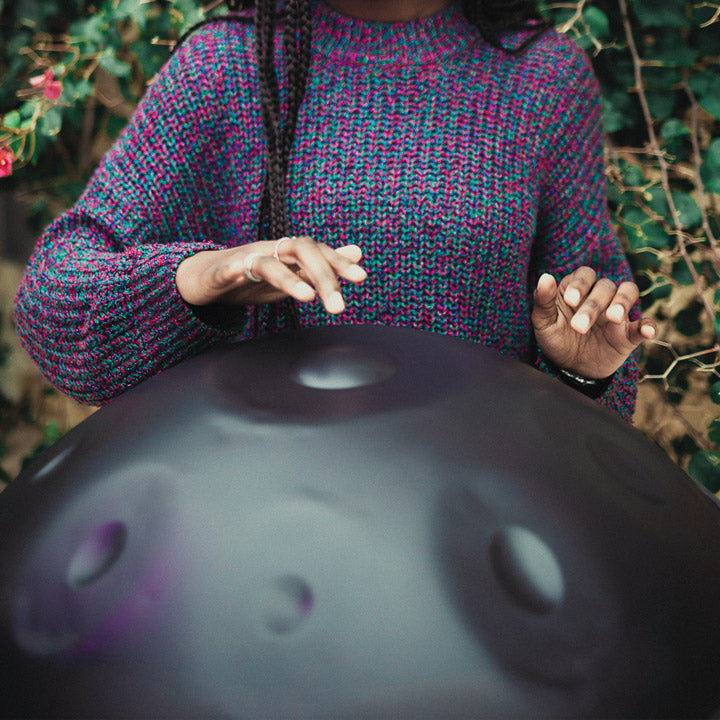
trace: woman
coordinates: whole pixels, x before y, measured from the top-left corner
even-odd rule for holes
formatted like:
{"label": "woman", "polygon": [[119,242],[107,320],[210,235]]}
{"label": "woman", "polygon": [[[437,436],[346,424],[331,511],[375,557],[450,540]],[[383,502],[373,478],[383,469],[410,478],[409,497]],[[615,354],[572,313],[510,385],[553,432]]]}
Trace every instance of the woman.
{"label": "woman", "polygon": [[288,0],[276,33],[274,0],[257,0],[255,11],[208,23],[187,38],[156,78],[121,137],[106,156],[76,206],[52,223],[40,240],[18,294],[15,322],[26,347],[54,384],[83,402],[101,403],[159,371],[211,345],[287,327],[341,322],[405,325],[471,339],[537,365],[630,418],[634,403],[635,346],[656,332],[651,321],[630,318],[639,294],[609,223],[605,200],[598,90],[587,59],[571,41],[542,25],[525,2],[422,0]]}

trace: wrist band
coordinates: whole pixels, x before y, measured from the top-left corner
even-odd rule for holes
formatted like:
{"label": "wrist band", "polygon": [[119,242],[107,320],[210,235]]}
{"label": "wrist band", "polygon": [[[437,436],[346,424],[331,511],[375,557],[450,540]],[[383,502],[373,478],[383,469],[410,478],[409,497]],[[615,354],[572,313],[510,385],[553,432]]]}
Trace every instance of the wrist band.
{"label": "wrist band", "polygon": [[593,399],[597,398],[605,392],[611,383],[615,373],[605,378],[601,378],[597,379],[584,377],[566,369],[558,367],[557,370],[559,378],[567,385]]}

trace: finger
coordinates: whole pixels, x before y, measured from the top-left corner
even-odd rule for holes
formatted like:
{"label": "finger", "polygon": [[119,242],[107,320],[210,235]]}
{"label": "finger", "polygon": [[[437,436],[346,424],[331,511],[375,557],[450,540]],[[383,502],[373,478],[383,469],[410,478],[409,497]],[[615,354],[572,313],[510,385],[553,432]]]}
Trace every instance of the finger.
{"label": "finger", "polygon": [[602,278],[593,285],[591,290],[573,316],[570,322],[571,327],[580,334],[584,334],[594,325],[601,313],[605,313],[609,305],[615,296],[617,291],[615,284],[610,280],[606,278]]}
{"label": "finger", "polygon": [[578,307],[581,302],[591,290],[597,280],[597,276],[595,272],[591,267],[583,266],[563,278],[559,284],[560,292],[566,304],[573,308]]}
{"label": "finger", "polygon": [[648,318],[643,319],[629,323],[627,333],[627,340],[634,346],[638,346],[644,341],[654,339],[657,334],[657,327],[654,321]]}
{"label": "finger", "polygon": [[632,282],[622,282],[618,288],[615,296],[611,302],[606,312],[606,316],[609,321],[618,324],[628,317],[630,310],[637,301],[639,297],[639,290],[637,285]]}
{"label": "finger", "polygon": [[336,252],[344,256],[353,263],[358,263],[362,258],[362,251],[360,247],[354,244],[350,244],[336,248]]}
{"label": "finger", "polygon": [[357,262],[350,259],[350,257],[355,257],[360,249],[356,246],[343,246],[346,248],[355,248],[358,250],[346,250],[341,252],[321,243],[319,248],[337,275],[356,284],[362,283],[367,277],[367,273]]}
{"label": "finger", "polygon": [[[315,290],[283,263],[276,260],[273,256],[257,255],[253,260],[251,267],[252,275],[301,302],[308,302],[315,298]],[[245,262],[240,263],[236,261],[232,265],[241,265],[244,273],[247,268]]]}
{"label": "finger", "polygon": [[339,314],[344,310],[345,305],[335,270],[322,251],[320,245],[308,237],[294,237],[282,244],[280,256],[284,262],[287,258],[297,266],[315,289],[320,297],[327,311],[332,314]]}
{"label": "finger", "polygon": [[558,310],[556,302],[558,287],[554,277],[548,273],[544,273],[539,279],[534,295],[534,304],[532,312],[532,319],[533,325],[536,329],[540,330],[550,326],[556,322],[558,315]]}

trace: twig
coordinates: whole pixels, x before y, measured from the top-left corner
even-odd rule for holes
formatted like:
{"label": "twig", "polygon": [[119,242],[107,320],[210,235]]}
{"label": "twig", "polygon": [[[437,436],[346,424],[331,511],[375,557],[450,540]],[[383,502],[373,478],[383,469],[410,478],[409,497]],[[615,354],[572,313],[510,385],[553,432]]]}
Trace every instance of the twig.
{"label": "twig", "polygon": [[677,239],[679,249],[693,280],[697,295],[705,310],[711,324],[714,322],[715,312],[711,304],[705,296],[703,282],[688,254],[686,243],[686,237],[670,190],[668,165],[664,153],[661,149],[655,132],[653,119],[650,112],[644,88],[641,67],[641,62],[634,38],[630,22],[626,0],[618,0],[621,11],[622,18],[627,44],[633,60],[635,87],[641,106],[649,137],[649,146],[659,165],[662,186],[665,193],[675,229],[673,233]]}

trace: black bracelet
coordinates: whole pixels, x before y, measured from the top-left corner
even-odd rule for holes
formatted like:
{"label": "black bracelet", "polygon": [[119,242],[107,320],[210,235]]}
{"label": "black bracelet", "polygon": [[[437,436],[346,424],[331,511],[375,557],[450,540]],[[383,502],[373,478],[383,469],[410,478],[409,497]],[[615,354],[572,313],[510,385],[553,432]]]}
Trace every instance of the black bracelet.
{"label": "black bracelet", "polygon": [[611,383],[615,373],[605,378],[594,379],[585,377],[563,368],[557,367],[558,376],[565,384],[593,399],[600,397],[607,389]]}

